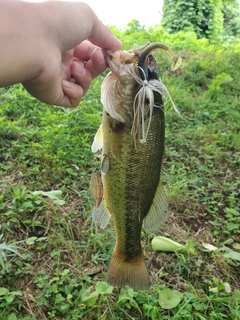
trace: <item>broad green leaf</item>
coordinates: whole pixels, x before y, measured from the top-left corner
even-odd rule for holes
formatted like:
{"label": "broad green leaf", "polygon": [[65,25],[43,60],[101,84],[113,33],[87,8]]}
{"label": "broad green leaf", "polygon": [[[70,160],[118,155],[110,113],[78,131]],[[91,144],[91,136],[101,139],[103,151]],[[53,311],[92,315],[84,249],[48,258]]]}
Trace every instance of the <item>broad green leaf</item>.
{"label": "broad green leaf", "polygon": [[0,288],[0,296],[2,296],[9,293],[9,290],[7,288],[1,287]]}
{"label": "broad green leaf", "polygon": [[185,252],[189,254],[195,254],[194,244],[193,241],[189,240],[188,240],[186,245],[185,246],[171,239],[161,236],[155,236],[152,241],[152,246],[153,250],[157,251],[172,252],[180,251]]}
{"label": "broad green leaf", "polygon": [[11,291],[11,295],[22,295],[22,292],[20,291]]}
{"label": "broad green leaf", "polygon": [[17,318],[15,314],[13,313],[11,313],[8,318],[7,320],[17,320]]}
{"label": "broad green leaf", "polygon": [[60,206],[65,204],[65,201],[61,199],[58,199],[54,200],[54,203],[58,204]]}
{"label": "broad green leaf", "polygon": [[164,309],[172,309],[176,307],[181,301],[183,297],[183,294],[175,290],[171,290],[168,288],[164,289],[159,292],[159,302],[160,306]]}
{"label": "broad green leaf", "polygon": [[65,201],[61,199],[60,199],[62,195],[62,191],[61,190],[57,190],[45,191],[40,190],[32,192],[33,195],[40,195],[45,196],[53,200],[54,200],[55,203],[59,205],[64,205],[65,203]]}
{"label": "broad green leaf", "polygon": [[226,258],[229,258],[235,260],[240,261],[240,253],[236,252],[232,250],[230,250],[224,254],[225,259]]}
{"label": "broad green leaf", "polygon": [[96,292],[98,292],[100,294],[111,294],[113,290],[113,286],[110,285],[105,282],[97,282],[96,287]]}
{"label": "broad green leaf", "polygon": [[5,296],[6,302],[10,303],[14,300],[14,296],[9,294],[10,295]]}
{"label": "broad green leaf", "polygon": [[183,251],[189,254],[193,254],[194,255],[196,254],[194,246],[195,246],[193,241],[192,240],[188,240],[187,243],[184,248]]}
{"label": "broad green leaf", "polygon": [[240,243],[235,243],[234,245],[233,243],[233,248],[237,250],[240,250]]}
{"label": "broad green leaf", "polygon": [[34,236],[35,237],[31,237],[27,239],[26,240],[26,244],[29,245],[33,245],[38,238]]}
{"label": "broad green leaf", "polygon": [[71,175],[73,176],[77,176],[78,174],[71,168],[66,168],[66,172],[67,172]]}
{"label": "broad green leaf", "polygon": [[95,291],[91,293],[87,290],[82,294],[81,301],[81,302],[87,306],[93,306],[98,298],[99,294],[99,293]]}
{"label": "broad green leaf", "polygon": [[233,294],[233,298],[238,299],[240,300],[240,290],[236,290],[238,289],[234,290]]}
{"label": "broad green leaf", "polygon": [[56,190],[46,191],[38,190],[31,193],[34,195],[40,194],[40,195],[48,197],[52,199],[57,199],[61,198],[62,194],[62,191],[60,190]]}
{"label": "broad green leaf", "polygon": [[153,250],[157,251],[161,251],[174,252],[177,250],[185,248],[184,247],[184,246],[177,242],[165,237],[159,236],[155,236],[152,241],[152,246]]}

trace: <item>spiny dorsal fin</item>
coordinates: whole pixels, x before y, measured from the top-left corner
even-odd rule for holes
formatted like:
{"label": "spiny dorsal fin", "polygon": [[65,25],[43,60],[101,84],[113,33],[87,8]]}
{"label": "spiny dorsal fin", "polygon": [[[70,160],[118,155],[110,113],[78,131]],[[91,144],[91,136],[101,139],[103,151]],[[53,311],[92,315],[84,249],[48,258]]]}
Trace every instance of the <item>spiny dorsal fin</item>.
{"label": "spiny dorsal fin", "polygon": [[160,180],[153,200],[153,201],[149,211],[147,215],[143,221],[143,226],[146,231],[152,231],[157,229],[166,221],[168,214],[168,204],[167,199],[161,182]]}
{"label": "spiny dorsal fin", "polygon": [[92,146],[92,151],[93,153],[97,152],[97,151],[102,149],[103,145],[103,124],[101,124],[94,138],[94,140]]}

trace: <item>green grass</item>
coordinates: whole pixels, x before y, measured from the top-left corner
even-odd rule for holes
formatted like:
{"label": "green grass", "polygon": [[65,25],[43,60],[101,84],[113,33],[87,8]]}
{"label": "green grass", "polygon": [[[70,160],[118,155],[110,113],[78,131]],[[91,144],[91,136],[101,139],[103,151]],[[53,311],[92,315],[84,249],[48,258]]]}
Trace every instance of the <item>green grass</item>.
{"label": "green grass", "polygon": [[[181,113],[179,117],[174,111],[168,99],[166,103],[166,151],[162,175],[170,207],[170,215],[165,226],[155,234],[166,236],[183,244],[190,240],[195,244],[196,255],[154,252],[151,247],[152,234],[143,232],[142,238],[148,268],[153,284],[150,291],[135,292],[130,288],[114,289],[105,283],[105,276],[115,239],[115,234],[112,222],[105,230],[98,230],[91,220],[91,202],[88,187],[91,173],[95,167],[94,156],[91,152],[91,144],[101,120],[100,86],[104,75],[95,80],[90,90],[77,109],[69,109],[47,106],[34,99],[19,85],[0,89],[0,295],[0,312],[2,320],[83,319],[185,319],[189,320],[240,319],[240,234],[240,210],[239,206],[240,188],[240,146],[239,51],[231,49],[227,51],[223,45],[217,44],[215,49],[205,41],[198,40],[186,33],[180,33],[179,38],[172,34],[167,43],[173,42],[172,49],[182,50],[183,65],[175,74],[168,70],[169,58],[163,53],[157,53],[160,75]],[[157,28],[148,34],[141,27],[136,34],[126,32],[121,36],[127,49],[135,42],[140,33],[142,43],[147,39],[155,41],[161,31],[164,42],[166,34]],[[215,246],[216,250],[207,249],[206,244]]]}

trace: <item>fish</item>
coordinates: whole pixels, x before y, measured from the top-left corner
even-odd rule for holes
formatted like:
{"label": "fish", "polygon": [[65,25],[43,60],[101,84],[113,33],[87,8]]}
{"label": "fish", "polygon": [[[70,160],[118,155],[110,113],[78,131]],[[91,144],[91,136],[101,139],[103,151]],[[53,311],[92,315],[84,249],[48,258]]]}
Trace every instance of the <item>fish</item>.
{"label": "fish", "polygon": [[148,43],[144,46],[126,51],[114,51],[104,50],[104,56],[111,70],[104,79],[101,88],[101,99],[103,106],[102,122],[95,136],[92,146],[92,151],[100,154],[96,157],[100,162],[99,169],[94,170],[90,183],[90,192],[94,202],[92,214],[94,222],[104,229],[112,218],[114,222],[116,241],[107,274],[107,283],[115,287],[129,286],[136,290],[148,290],[151,284],[141,243],[141,235],[142,227],[147,231],[155,231],[166,221],[168,214],[168,204],[161,180],[161,169],[164,155],[165,143],[165,127],[164,98],[169,94],[167,89],[160,79],[157,62],[151,52],[160,48],[166,51],[172,58],[171,70],[177,69],[181,63],[181,58],[174,54],[164,43]]}

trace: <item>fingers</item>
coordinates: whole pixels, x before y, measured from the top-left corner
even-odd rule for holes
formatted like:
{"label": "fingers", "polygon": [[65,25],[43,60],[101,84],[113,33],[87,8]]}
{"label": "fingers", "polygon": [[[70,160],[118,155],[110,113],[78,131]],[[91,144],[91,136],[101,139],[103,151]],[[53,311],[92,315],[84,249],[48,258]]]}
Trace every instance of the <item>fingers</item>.
{"label": "fingers", "polygon": [[69,81],[63,80],[62,83],[62,89],[65,95],[61,103],[65,102],[65,106],[69,107],[73,107],[77,106],[82,98],[88,90],[93,79],[95,78],[103,72],[104,72],[107,66],[102,50],[94,45],[88,41],[85,41],[75,48],[74,55],[75,59],[70,68],[71,73],[72,77]]}
{"label": "fingers", "polygon": [[85,62],[85,68],[91,72],[93,80],[95,78],[103,72],[104,72],[107,67],[107,64],[102,51],[100,48],[98,48],[88,41],[83,41],[79,46],[75,48],[74,56],[78,59]]}
{"label": "fingers", "polygon": [[108,66],[104,57],[103,53],[101,49],[97,48],[92,53],[91,59],[86,62],[85,67],[92,75],[93,80],[95,78],[105,71]]}
{"label": "fingers", "polygon": [[71,66],[71,73],[72,75],[75,79],[75,83],[76,83],[81,86],[83,91],[83,95],[85,95],[90,86],[91,83],[93,79],[91,72],[85,68],[84,63],[80,61],[76,61],[78,62],[74,62]]}
{"label": "fingers", "polygon": [[[82,61],[87,61],[91,59],[93,53],[97,47],[95,45],[88,41],[84,41],[78,45],[74,50],[74,57]],[[103,61],[100,63],[104,63],[105,62],[104,57],[102,54],[103,58]],[[100,49],[99,49],[100,51],[102,50]]]}
{"label": "fingers", "polygon": [[63,98],[58,104],[58,105],[68,107],[77,107],[81,100],[83,95],[83,91],[82,87],[70,81],[64,80],[62,82],[62,88],[64,93],[64,97]]}
{"label": "fingers", "polygon": [[72,76],[70,80],[69,81],[65,80],[62,81],[62,89],[64,93],[64,97],[61,102],[61,105],[63,105],[67,107],[77,107],[80,102],[82,98],[86,93],[88,90],[93,79],[92,74],[89,70],[84,67],[84,63],[80,61],[75,61],[71,66],[71,72]]}

